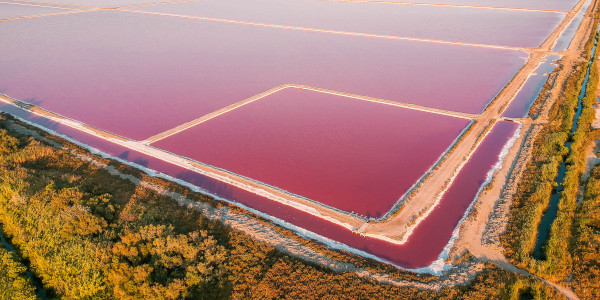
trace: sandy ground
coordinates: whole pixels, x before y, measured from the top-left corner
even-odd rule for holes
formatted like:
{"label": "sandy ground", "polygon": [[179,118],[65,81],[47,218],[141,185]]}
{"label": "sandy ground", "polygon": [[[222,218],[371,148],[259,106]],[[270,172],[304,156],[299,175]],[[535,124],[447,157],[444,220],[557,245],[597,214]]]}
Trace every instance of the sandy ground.
{"label": "sandy ground", "polygon": [[[343,214],[338,218],[356,228],[361,227],[363,232],[386,239],[401,241],[410,231],[411,225],[416,226],[415,218],[422,216],[435,205],[436,201],[466,160],[475,150],[480,140],[500,118],[501,114],[538,64],[545,55],[551,53],[550,48],[576,12],[570,12],[553,34],[539,48],[529,51],[531,58],[499,95],[477,119],[470,131],[461,140],[436,170],[425,180],[416,193],[405,205],[399,213],[382,222],[364,225],[364,220]],[[530,130],[534,124],[541,124],[546,121],[548,108],[558,97],[554,93],[547,101],[542,110],[541,117],[533,121],[524,121],[523,132],[530,132],[518,140],[505,160],[511,167],[501,169],[497,175],[494,186],[480,197],[471,216],[462,224],[461,235],[456,244],[456,254],[466,250],[482,261],[490,261],[503,268],[518,273],[530,275],[507,262],[500,248],[482,238],[486,229],[488,216],[493,212],[500,214],[495,208],[500,207],[495,203],[505,194],[506,203],[510,204],[511,186],[505,187],[506,178],[512,178],[513,182],[518,182],[523,164],[528,160],[528,140],[535,137],[536,129]],[[202,211],[209,218],[217,219],[258,239],[272,244],[284,252],[330,268],[336,271],[352,271],[359,275],[384,283],[402,286],[412,286],[424,289],[438,289],[440,285],[409,282],[395,279],[386,274],[374,274],[347,263],[336,261],[303,245],[292,239],[283,236],[245,214],[233,213],[225,208],[213,208],[187,199],[177,194],[169,194],[158,187],[112,169],[108,166],[103,166],[114,175],[168,195],[182,205]],[[559,54],[565,56],[565,70],[569,70],[579,55],[579,49],[589,31],[589,26],[581,26],[569,50]],[[94,128],[82,128],[83,124],[70,124],[75,128],[139,150],[140,146],[148,146],[141,143],[131,146],[131,141],[126,141]],[[460,275],[444,275],[451,279],[443,284],[454,285],[468,282],[481,266],[473,265],[461,271]],[[61,117],[35,107],[29,107],[32,112],[56,120],[67,121]],[[577,299],[571,291],[546,281],[569,298]],[[307,204],[308,210],[319,210],[323,207],[312,202]],[[566,75],[562,74],[557,79],[555,86],[562,86]],[[590,24],[590,17],[586,16],[582,24]],[[90,157],[80,157],[89,162],[95,161]],[[275,197],[286,197],[290,196],[274,193]],[[576,7],[575,11],[581,7],[583,0]],[[454,268],[451,272],[457,272],[458,268]]]}
{"label": "sandy ground", "polygon": [[585,190],[585,185],[590,176],[591,171],[596,165],[600,164],[600,158],[596,155],[600,150],[600,140],[596,140],[586,148],[586,158],[587,162],[586,164],[586,168],[581,177],[580,182],[582,183],[579,188],[577,202],[579,205],[583,201],[583,197]]}
{"label": "sandy ground", "polygon": [[271,225],[260,222],[254,217],[248,214],[234,212],[227,207],[216,208],[204,203],[193,201],[178,193],[173,192],[128,174],[123,173],[115,168],[97,159],[92,155],[83,154],[77,151],[65,148],[57,142],[45,138],[36,132],[14,123],[9,123],[9,129],[28,135],[45,142],[56,148],[68,151],[76,157],[97,167],[105,169],[109,174],[143,187],[170,198],[182,206],[200,211],[203,215],[212,220],[219,221],[235,229],[245,233],[257,240],[267,243],[287,254],[338,272],[352,272],[361,277],[370,279],[380,283],[403,287],[411,287],[423,290],[440,290],[441,288],[467,284],[486,268],[482,263],[466,262],[443,275],[440,280],[426,283],[399,279],[384,273],[375,273],[350,263],[335,260],[317,251],[293,238],[287,237],[272,228],[276,225]]}
{"label": "sandy ground", "polygon": [[[511,269],[503,253],[499,238],[506,228],[507,216],[517,184],[521,177],[525,166],[531,157],[532,142],[539,132],[540,126],[548,122],[548,112],[553,103],[559,99],[560,92],[569,72],[576,63],[581,60],[580,55],[586,40],[590,33],[592,18],[587,14],[569,49],[562,53],[564,66],[563,71],[559,72],[553,87],[549,90],[550,95],[543,105],[540,113],[535,120],[523,121],[522,135],[514,145],[505,159],[505,167],[497,171],[494,179],[493,186],[480,196],[470,216],[461,224],[460,237],[456,242],[453,255],[456,256],[467,251],[476,257],[484,261],[490,261],[500,266],[506,266],[505,269]],[[558,290],[569,299],[577,299],[576,295],[569,289],[554,283],[543,281]],[[593,144],[588,151],[588,155],[593,156]],[[595,162],[593,160],[589,160],[590,165]]]}
{"label": "sandy ground", "polygon": [[[530,53],[530,58],[524,66],[483,113],[477,116],[469,131],[465,133],[439,164],[420,182],[410,196],[403,199],[402,204],[396,207],[396,211],[388,214],[386,218],[372,222],[356,216],[248,179],[233,173],[227,172],[148,146],[150,142],[178,132],[210,118],[260,98],[265,95],[259,95],[192,122],[184,124],[148,140],[140,142],[131,141],[68,119],[34,106],[28,107],[30,111],[118,144],[197,172],[295,208],[353,230],[361,234],[400,244],[404,243],[418,224],[425,219],[438,203],[444,193],[493,126],[500,119],[501,114],[546,54],[550,53],[552,45],[585,1],[581,1],[574,10],[568,13],[563,21],[544,43],[537,49],[523,49]],[[413,106],[408,108],[446,114],[457,114],[430,108]],[[387,100],[375,99],[354,95],[349,96],[366,98],[363,100],[379,102]],[[4,102],[15,102],[5,97],[0,97]],[[276,92],[281,86],[265,93]],[[465,115],[461,117],[471,118],[476,116]],[[305,30],[296,28],[289,28],[295,30]],[[16,105],[24,106],[21,102]],[[396,103],[404,106],[408,104]]]}
{"label": "sandy ground", "polygon": [[[283,253],[287,254],[338,272],[351,272],[360,277],[369,279],[382,284],[436,291],[441,289],[467,285],[478,275],[486,269],[484,263],[475,261],[468,261],[460,263],[440,276],[439,280],[430,282],[409,281],[397,278],[385,273],[377,273],[358,267],[354,264],[336,260],[298,241],[299,237],[287,237],[275,230],[272,225],[260,222],[253,216],[249,214],[233,212],[227,207],[216,208],[204,203],[193,201],[178,193],[167,190],[161,187],[120,171],[91,155],[81,153],[75,150],[65,148],[59,143],[45,138],[36,132],[14,123],[9,123],[9,129],[28,135],[45,142],[56,148],[68,151],[74,156],[97,167],[105,169],[109,174],[143,187],[170,198],[182,206],[200,211],[206,217],[212,220],[219,221],[235,229],[245,233],[255,239],[272,245]],[[570,291],[550,282],[544,280],[517,268],[505,260],[492,261],[498,266],[503,269],[523,275],[534,277],[562,292],[568,299],[578,299]]]}
{"label": "sandy ground", "polygon": [[[399,211],[387,219],[376,223],[363,224],[360,228],[362,234],[383,239],[402,242],[406,240],[412,231],[433,209],[447,188],[471,155],[474,153],[483,137],[488,133],[491,128],[501,117],[502,112],[506,109],[514,97],[545,55],[552,53],[552,46],[577,12],[583,5],[585,1],[580,1],[574,10],[569,13],[563,21],[544,43],[538,48],[530,52],[531,56],[525,65],[477,119],[470,131],[466,134],[445,159],[436,169],[419,187],[416,193],[401,207]],[[574,50],[563,55],[578,55],[579,51]],[[575,40],[586,36],[578,31],[579,37],[575,36]]]}
{"label": "sandy ground", "polygon": [[593,128],[596,129],[600,129],[600,105],[597,105],[595,110],[596,114],[595,119],[592,125]]}
{"label": "sandy ground", "polygon": [[[477,217],[469,218],[462,225],[461,236],[456,245],[463,245],[465,249],[469,249],[468,245],[477,245],[485,248],[485,245],[474,241],[481,241],[475,237],[481,237],[483,232],[480,228],[487,223],[488,217],[499,200],[510,200],[515,190],[516,184],[521,177],[523,168],[530,159],[532,142],[539,131],[539,126],[548,122],[548,112],[553,103],[558,100],[563,85],[567,78],[568,72],[560,72],[557,77],[554,85],[549,92],[550,96],[543,105],[541,112],[535,120],[528,119],[522,121],[523,125],[522,131],[523,133],[516,142],[505,159],[505,168],[498,170],[495,176],[492,188],[487,190],[479,198],[473,214]],[[562,54],[566,56],[563,58],[564,70],[570,70],[578,59],[586,39],[589,33],[588,26],[583,25],[580,30],[576,35],[570,49]],[[587,25],[592,21],[590,17],[586,16],[582,23]],[[470,227],[479,228],[475,230]]]}

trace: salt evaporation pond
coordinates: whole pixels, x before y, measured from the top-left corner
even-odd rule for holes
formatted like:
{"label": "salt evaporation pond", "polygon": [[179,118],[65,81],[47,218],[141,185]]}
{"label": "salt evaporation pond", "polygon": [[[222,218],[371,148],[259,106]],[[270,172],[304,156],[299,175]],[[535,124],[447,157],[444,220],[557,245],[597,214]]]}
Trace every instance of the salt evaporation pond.
{"label": "salt evaporation pond", "polygon": [[141,11],[227,19],[241,21],[363,33],[482,44],[533,48],[538,47],[552,32],[564,18],[565,13],[534,12],[453,7],[402,5],[383,3],[347,2],[307,0],[252,0],[248,6],[248,0],[207,0],[199,1],[147,6],[134,9]]}
{"label": "salt evaporation pond", "polygon": [[526,117],[532,104],[533,104],[538,97],[548,79],[548,75],[556,68],[555,62],[562,56],[547,56],[542,63],[538,66],[534,72],[536,74],[529,77],[526,82],[511,102],[509,106],[503,114],[504,117],[517,118]]}
{"label": "salt evaporation pond", "polygon": [[478,113],[490,102],[525,62],[526,53],[519,51],[460,46],[282,29],[113,11],[98,11],[40,18],[34,20],[5,22],[0,27],[0,91],[14,98],[28,102],[110,132],[140,140],[282,84],[294,83],[453,110]]}
{"label": "salt evaporation pond", "polygon": [[586,1],[580,10],[577,14],[571,21],[569,24],[563,31],[559,37],[556,41],[553,47],[552,51],[556,52],[563,51],[568,49],[574,37],[576,32],[579,27],[588,8],[592,1],[593,0],[586,0]]}
{"label": "salt evaporation pond", "polygon": [[152,144],[154,146],[185,157],[232,172],[336,208],[369,217],[379,217],[385,214],[398,200],[441,156],[471,121],[452,117],[413,110],[323,93],[292,88],[287,88],[268,96]]}
{"label": "salt evaporation pond", "polygon": [[[524,52],[421,43],[268,28],[244,25],[140,15],[114,11],[104,11],[33,19],[23,22],[4,22],[0,28],[0,66],[4,71],[0,76],[0,92],[112,132],[137,139],[144,138],[284,83],[297,83],[394,100],[478,113],[523,65]],[[487,172],[495,162],[502,146],[514,131],[516,124],[501,122],[496,126],[464,168],[437,208],[417,228],[406,244],[399,246],[354,234],[346,229],[283,205],[75,130],[33,115],[11,106],[0,104],[0,110],[6,110],[115,156],[192,183],[214,194],[260,211],[266,217],[272,216],[401,266],[411,268],[425,267],[437,258],[484,180]],[[118,6],[124,1],[69,1],[69,3]],[[435,114],[435,123],[443,119],[458,120]],[[135,4],[146,2],[132,0],[124,3]]]}
{"label": "salt evaporation pond", "polygon": [[306,235],[312,232],[331,240],[329,244],[339,248],[350,247],[405,268],[421,268],[429,265],[436,260],[448,242],[467,209],[476,196],[481,185],[486,179],[488,171],[497,163],[500,152],[517,128],[517,123],[499,122],[485,139],[461,171],[434,211],[418,226],[405,245],[396,245],[372,238],[364,237],[353,233],[347,229],[311,215],[199,174],[170,164],[160,160],[125,148],[60,124],[36,116],[12,106],[0,104],[0,110],[4,110],[65,135],[111,155],[190,183],[215,195],[255,210],[264,217],[289,222],[283,226],[297,226],[310,232],[299,231]]}
{"label": "salt evaporation pond", "polygon": [[[73,6],[86,7],[100,7],[107,8],[127,6],[136,5],[150,4],[154,3],[165,2],[160,0],[51,0],[45,1],[41,0],[41,5],[44,2],[53,4],[65,4]],[[28,1],[20,1],[25,3]],[[38,1],[30,1],[34,3]]]}
{"label": "salt evaporation pond", "polygon": [[38,15],[64,12],[66,10],[59,8],[51,7],[31,6],[25,5],[4,3],[0,3],[0,19],[7,19],[20,17],[24,17]]}
{"label": "salt evaporation pond", "polygon": [[580,1],[576,0],[500,0],[502,1],[496,0],[385,0],[389,2],[406,3],[419,3],[442,4],[459,5],[482,6],[495,7],[510,8],[535,9],[569,11]]}

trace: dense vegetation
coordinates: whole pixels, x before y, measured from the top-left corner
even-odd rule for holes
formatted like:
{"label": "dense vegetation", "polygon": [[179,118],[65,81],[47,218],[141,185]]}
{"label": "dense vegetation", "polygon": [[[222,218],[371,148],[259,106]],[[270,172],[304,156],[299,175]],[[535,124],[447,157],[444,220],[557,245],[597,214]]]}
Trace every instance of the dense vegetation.
{"label": "dense vegetation", "polygon": [[35,288],[29,278],[25,274],[26,268],[17,256],[13,253],[8,251],[0,244],[0,299],[36,299]]}
{"label": "dense vegetation", "polygon": [[[92,298],[97,299],[162,299],[191,298],[195,299],[300,298],[391,299],[398,298],[485,299],[494,298],[517,299],[524,294],[543,299],[556,296],[554,290],[533,279],[520,276],[492,267],[479,275],[470,286],[444,289],[440,291],[420,291],[415,288],[400,288],[360,278],[352,272],[337,273],[283,254],[271,245],[259,242],[242,233],[207,219],[197,211],[178,206],[175,201],[112,175],[103,168],[85,161],[65,149],[70,149],[89,156],[94,156],[67,142],[37,131],[46,138],[61,143],[64,149],[60,149],[8,127],[15,120],[0,114],[0,223],[21,257],[29,261],[30,271],[41,280],[51,297],[70,299]],[[19,276],[7,280],[16,290],[8,292],[12,295],[31,295],[32,285],[20,283],[23,267],[17,267]],[[360,258],[348,258],[353,262],[381,269],[377,263]],[[396,270],[394,275],[417,280],[417,276]],[[215,201],[200,195],[198,200],[220,205]],[[110,162],[96,156],[97,161]],[[152,178],[155,184],[163,180]],[[425,278],[425,282],[437,279]]]}
{"label": "dense vegetation", "polygon": [[[566,83],[559,101],[555,103],[550,112],[551,123],[545,126],[534,142],[532,158],[520,183],[514,200],[508,229],[503,241],[508,256],[519,266],[541,276],[557,282],[562,281],[568,283],[573,272],[580,273],[579,266],[585,259],[581,257],[584,250],[574,251],[582,246],[580,222],[576,221],[576,211],[585,214],[577,203],[580,179],[586,168],[586,149],[593,140],[591,125],[595,116],[594,106],[597,101],[595,95],[599,80],[597,64],[592,64],[586,92],[582,101],[582,112],[577,122],[577,130],[571,135],[572,126],[579,96],[586,72],[588,62],[584,62],[574,68]],[[541,218],[548,206],[550,197],[556,187],[556,179],[559,165],[564,161],[566,162],[566,172],[560,197],[557,216],[552,224],[549,237],[543,249],[543,257],[539,260],[532,257],[538,229]],[[593,34],[586,45],[585,58],[589,61],[599,18],[595,16]],[[588,274],[587,278],[597,281],[600,279],[599,274]],[[571,141],[571,152],[564,146],[567,141]]]}
{"label": "dense vegetation", "polygon": [[592,171],[590,177],[587,182],[581,205],[576,209],[575,228],[576,242],[573,251],[574,262],[573,271],[573,289],[581,298],[590,299],[600,299],[600,197],[600,166],[596,166]]}

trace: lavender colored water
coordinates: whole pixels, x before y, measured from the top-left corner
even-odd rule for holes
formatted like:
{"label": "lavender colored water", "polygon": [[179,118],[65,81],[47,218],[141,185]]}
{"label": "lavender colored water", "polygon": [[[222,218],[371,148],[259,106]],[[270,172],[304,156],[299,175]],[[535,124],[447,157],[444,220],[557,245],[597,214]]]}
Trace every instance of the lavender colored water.
{"label": "lavender colored water", "polygon": [[553,47],[552,51],[556,52],[563,51],[568,49],[574,37],[576,32],[579,27],[588,8],[592,1],[593,0],[587,0],[584,4],[581,9],[564,30],[556,41]]}
{"label": "lavender colored water", "polygon": [[530,76],[512,101],[507,109],[503,114],[504,117],[517,118],[526,117],[531,106],[538,97],[548,79],[548,75],[556,68],[556,60],[560,59],[560,56],[547,56],[541,64],[535,69],[535,75]]}
{"label": "lavender colored water", "polygon": [[496,0],[387,0],[391,2],[416,3],[447,4],[456,5],[488,6],[491,7],[513,8],[534,9],[556,10],[567,11],[571,10],[579,1],[577,0],[500,0],[502,1]]}
{"label": "lavender colored water", "polygon": [[564,13],[535,12],[432,6],[401,5],[386,3],[374,3],[304,0],[252,0],[248,6],[248,0],[206,0],[200,1],[148,6],[137,8],[135,10],[193,16],[219,18],[251,22],[363,33],[482,44],[521,47],[538,47],[552,32],[564,17]]}
{"label": "lavender colored water", "polygon": [[499,92],[524,63],[525,52],[447,45],[262,27],[113,11],[99,11],[41,18],[20,22],[4,22],[0,28],[0,92],[110,132],[140,140],[283,84],[296,83],[380,98],[460,111],[478,113]]}
{"label": "lavender colored water", "polygon": [[23,5],[15,3],[11,4],[5,3],[0,3],[0,19],[6,19],[31,16],[46,14],[63,12],[66,10],[60,8],[48,7],[35,6]]}
{"label": "lavender colored water", "polygon": [[156,3],[165,2],[160,0],[50,0],[46,1],[42,0],[40,4],[45,4],[42,2],[52,3],[52,5],[59,4],[63,4],[81,8],[84,7],[110,7],[108,8],[127,6],[136,5],[140,5]]}
{"label": "lavender colored water", "polygon": [[258,181],[348,212],[352,211],[368,217],[379,217],[386,213],[407,190],[430,168],[471,121],[467,120],[396,107],[312,91],[288,88],[153,144],[154,146],[182,156],[245,176]]}

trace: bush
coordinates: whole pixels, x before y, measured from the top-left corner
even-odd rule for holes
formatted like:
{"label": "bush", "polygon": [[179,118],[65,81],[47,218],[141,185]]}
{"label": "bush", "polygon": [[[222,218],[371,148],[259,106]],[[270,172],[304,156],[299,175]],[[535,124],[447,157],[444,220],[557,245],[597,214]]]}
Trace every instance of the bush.
{"label": "bush", "polygon": [[0,245],[0,299],[16,299],[20,300],[31,299],[36,299],[35,288],[31,280],[25,275],[26,268],[14,253],[8,251]]}

